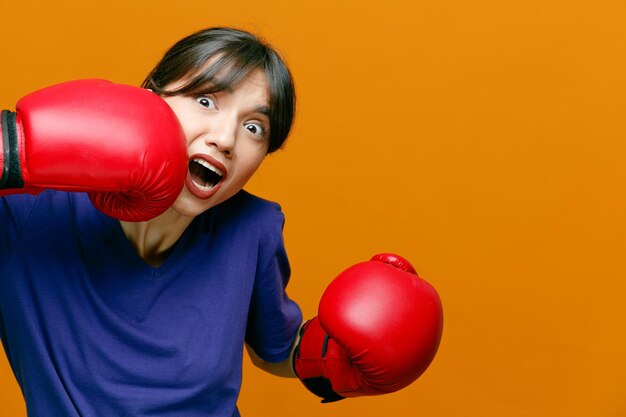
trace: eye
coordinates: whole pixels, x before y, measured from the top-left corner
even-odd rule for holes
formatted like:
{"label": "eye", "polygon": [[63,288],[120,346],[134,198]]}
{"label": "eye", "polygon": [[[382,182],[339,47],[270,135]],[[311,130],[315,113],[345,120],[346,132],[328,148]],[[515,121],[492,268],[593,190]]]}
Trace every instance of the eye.
{"label": "eye", "polygon": [[201,97],[196,97],[196,99],[197,103],[206,108],[211,109],[215,109],[216,105],[213,99],[209,97],[205,96],[199,96]]}
{"label": "eye", "polygon": [[260,138],[264,138],[266,135],[266,130],[262,123],[247,123],[243,125],[247,131]]}

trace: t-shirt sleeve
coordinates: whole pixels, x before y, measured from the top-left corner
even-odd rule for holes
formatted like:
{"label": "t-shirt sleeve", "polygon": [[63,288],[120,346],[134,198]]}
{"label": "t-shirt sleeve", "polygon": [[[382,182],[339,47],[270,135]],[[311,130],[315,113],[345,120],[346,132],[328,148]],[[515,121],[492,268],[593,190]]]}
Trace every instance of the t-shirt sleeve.
{"label": "t-shirt sleeve", "polygon": [[10,256],[16,241],[27,220],[36,201],[37,196],[23,194],[0,197],[0,271],[4,267]]}
{"label": "t-shirt sleeve", "polygon": [[298,305],[288,297],[286,290],[291,271],[284,245],[282,230],[285,218],[277,205],[276,218],[266,235],[261,241],[259,251],[259,259],[248,319],[246,335],[246,341],[260,358],[269,362],[279,362],[288,358],[299,327],[302,321],[302,314]]}

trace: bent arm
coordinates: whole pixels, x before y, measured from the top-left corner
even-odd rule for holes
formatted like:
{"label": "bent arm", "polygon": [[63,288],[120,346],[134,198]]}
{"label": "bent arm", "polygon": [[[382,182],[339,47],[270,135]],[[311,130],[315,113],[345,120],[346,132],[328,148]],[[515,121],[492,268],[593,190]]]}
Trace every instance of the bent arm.
{"label": "bent arm", "polygon": [[293,344],[288,358],[280,362],[268,362],[259,357],[248,344],[245,345],[249,356],[253,364],[264,371],[276,376],[288,378],[296,378],[297,376],[293,368],[293,355],[300,338],[300,330],[298,330],[296,338]]}

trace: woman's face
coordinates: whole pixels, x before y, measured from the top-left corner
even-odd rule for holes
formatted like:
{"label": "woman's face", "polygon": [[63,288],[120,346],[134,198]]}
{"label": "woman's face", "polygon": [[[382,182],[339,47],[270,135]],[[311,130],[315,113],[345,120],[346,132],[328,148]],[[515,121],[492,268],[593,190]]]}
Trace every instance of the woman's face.
{"label": "woman's face", "polygon": [[[181,123],[187,140],[189,163],[188,175],[183,190],[171,209],[181,215],[193,217],[231,197],[241,189],[261,164],[269,148],[269,119],[268,115],[269,103],[268,84],[265,74],[259,70],[255,70],[231,89],[201,96],[178,95],[164,98],[174,111]],[[171,89],[177,87],[179,83],[174,83],[165,87]]]}

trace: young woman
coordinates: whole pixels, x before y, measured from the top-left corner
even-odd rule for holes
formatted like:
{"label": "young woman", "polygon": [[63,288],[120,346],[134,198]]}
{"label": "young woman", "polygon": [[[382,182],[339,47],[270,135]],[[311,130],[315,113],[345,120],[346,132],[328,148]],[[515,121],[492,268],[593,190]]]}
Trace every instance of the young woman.
{"label": "young woman", "polygon": [[[35,184],[34,178],[52,176],[49,159],[70,159],[77,176],[101,176],[109,178],[130,146],[127,140],[154,125],[170,133],[161,139],[148,136],[142,147],[164,149],[161,159],[149,162],[156,173],[168,159],[180,160],[180,149],[169,145],[178,132],[154,102],[142,105],[151,121],[131,112],[119,116],[133,121],[105,120],[107,139],[94,144],[81,137],[78,149],[95,148],[78,172],[75,160],[82,158],[81,151],[65,151],[56,158],[49,154],[39,163],[35,151],[21,159],[24,181],[39,194],[8,195],[0,199],[0,336],[31,416],[237,416],[236,401],[240,389],[243,347],[246,342],[257,364],[281,375],[293,375],[289,359],[302,316],[299,308],[285,293],[290,271],[282,239],[283,216],[279,206],[241,190],[268,154],[279,149],[287,137],[293,120],[295,97],[292,78],[282,59],[271,47],[247,32],[226,28],[214,28],[195,33],[173,46],[146,79],[142,93],[163,98],[179,119],[184,141],[184,174],[163,171],[164,182],[180,182],[174,202],[163,213],[148,221],[118,221],[96,210],[85,193],[40,190],[44,188],[73,188]],[[51,122],[40,122],[41,107],[58,109],[60,104],[38,103],[49,99],[40,95],[19,103],[17,120],[4,121],[5,127],[19,122],[31,148],[43,147],[37,135],[51,135]],[[72,93],[93,101],[70,113],[72,132],[85,123],[91,137],[95,126],[79,114],[101,105],[118,108],[127,98],[105,99],[96,82],[70,84],[56,100],[66,104]],[[132,124],[131,134],[112,147],[109,142],[120,136],[120,124]],[[109,188],[102,179],[90,179],[98,191]],[[89,167],[102,159],[110,160],[97,170]],[[95,118],[108,119],[107,111],[98,110]],[[119,154],[107,158],[111,147]],[[140,207],[142,197],[131,204]],[[144,156],[136,164],[146,164]]]}
{"label": "young woman", "polygon": [[25,398],[29,416],[203,416],[236,417],[244,344],[256,365],[276,375],[298,376],[309,390],[328,401],[396,391],[410,384],[424,371],[436,353],[441,335],[441,305],[434,289],[418,277],[410,263],[396,255],[381,254],[346,271],[331,284],[320,301],[319,316],[302,325],[301,309],[285,293],[291,272],[282,239],[283,215],[279,206],[241,190],[268,154],[280,148],[290,132],[296,94],[288,68],[272,48],[247,32],[218,27],[193,34],[172,47],[139,88],[92,80],[69,82],[32,93],[19,101],[15,112],[1,112],[0,157],[0,339]]}

